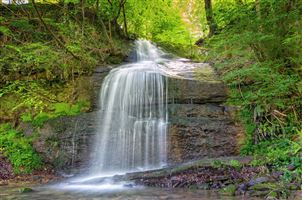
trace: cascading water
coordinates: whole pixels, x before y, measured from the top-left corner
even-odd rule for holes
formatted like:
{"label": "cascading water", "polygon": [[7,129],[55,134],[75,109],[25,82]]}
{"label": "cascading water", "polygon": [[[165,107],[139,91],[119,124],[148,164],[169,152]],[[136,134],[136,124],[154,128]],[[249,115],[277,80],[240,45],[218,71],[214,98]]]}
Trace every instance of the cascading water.
{"label": "cascading water", "polygon": [[88,172],[65,182],[54,186],[56,188],[80,191],[84,190],[101,192],[99,191],[123,190],[127,188],[127,183],[112,179],[112,175],[123,174],[129,172],[139,171],[160,168],[167,165],[167,136],[168,116],[167,112],[168,100],[168,96],[167,77],[171,78],[192,79],[196,67],[204,68],[204,64],[193,64],[185,59],[177,58],[167,59],[165,54],[148,41],[144,40],[140,40],[135,43],[136,55],[136,61],[130,64],[123,65],[111,70],[103,82],[100,97],[100,110],[98,116],[99,123],[94,141],[94,146]]}
{"label": "cascading water", "polygon": [[166,156],[167,108],[167,82],[163,71],[158,63],[162,60],[161,57],[163,53],[149,42],[145,40],[140,40],[136,42],[136,62],[134,63],[121,66],[111,71],[104,81],[101,90],[99,120],[100,122],[95,140],[95,146],[90,171],[91,174],[103,174],[134,171],[158,168],[166,164]]}

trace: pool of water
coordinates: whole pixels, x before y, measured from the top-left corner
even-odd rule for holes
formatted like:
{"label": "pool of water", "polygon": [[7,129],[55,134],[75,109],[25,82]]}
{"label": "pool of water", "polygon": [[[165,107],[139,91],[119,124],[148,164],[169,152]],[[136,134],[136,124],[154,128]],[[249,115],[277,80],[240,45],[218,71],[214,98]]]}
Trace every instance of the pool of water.
{"label": "pool of water", "polygon": [[[59,199],[70,200],[130,200],[182,200],[186,199],[191,200],[233,200],[246,199],[243,197],[237,197],[225,196],[221,195],[218,191],[178,189],[165,189],[157,188],[139,187],[116,185],[107,184],[97,185],[81,185],[71,184],[70,187],[62,185],[46,185],[30,187],[35,191],[27,193],[19,193],[19,187],[5,186],[0,187],[0,199],[3,200],[61,200]],[[257,200],[260,198],[251,198],[247,198],[248,199],[253,199]]]}

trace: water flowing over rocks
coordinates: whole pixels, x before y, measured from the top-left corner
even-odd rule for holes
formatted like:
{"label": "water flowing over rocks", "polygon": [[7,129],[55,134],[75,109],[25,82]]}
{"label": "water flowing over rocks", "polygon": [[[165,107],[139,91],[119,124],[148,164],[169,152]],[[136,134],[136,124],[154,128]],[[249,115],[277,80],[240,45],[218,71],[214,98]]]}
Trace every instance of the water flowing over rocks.
{"label": "water flowing over rocks", "polygon": [[[227,98],[227,90],[225,86],[217,77],[213,69],[209,64],[201,63],[197,63],[184,59],[172,59],[162,64],[167,71],[166,72],[168,87],[168,98],[167,100],[169,125],[167,135],[167,164],[169,165],[207,158],[212,158],[237,155],[241,140],[243,139],[243,130],[233,119],[234,109],[224,105]],[[91,147],[97,127],[97,117],[99,110],[98,102],[99,92],[104,78],[113,67],[99,67],[91,77],[87,77],[87,81],[91,86],[92,109],[90,113],[85,113],[78,116],[68,117],[62,117],[51,120],[45,124],[43,128],[34,128],[28,125],[22,126],[25,132],[37,132],[41,135],[38,140],[34,142],[34,146],[47,162],[59,170],[68,171],[80,169],[85,170],[85,166],[89,165]]]}

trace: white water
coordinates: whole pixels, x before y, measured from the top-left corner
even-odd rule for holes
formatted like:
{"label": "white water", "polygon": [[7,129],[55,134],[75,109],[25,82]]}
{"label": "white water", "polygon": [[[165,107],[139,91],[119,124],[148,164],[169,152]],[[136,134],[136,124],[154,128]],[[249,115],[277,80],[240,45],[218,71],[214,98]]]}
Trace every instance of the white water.
{"label": "white water", "polygon": [[135,171],[159,168],[166,165],[166,158],[167,148],[166,144],[167,120],[167,81],[158,63],[161,59],[162,52],[146,40],[140,40],[136,42],[136,53],[137,61],[134,63],[123,65],[111,71],[104,80],[101,91],[100,100],[101,110],[99,114],[99,125],[97,135],[95,139],[95,148],[91,165],[90,172],[92,175]]}
{"label": "white water", "polygon": [[76,191],[82,191],[103,192],[110,191],[131,190],[127,185],[132,183],[116,182],[111,177],[115,175],[120,175],[129,172],[147,170],[159,168],[167,165],[167,129],[168,121],[167,106],[168,96],[167,77],[187,79],[192,79],[195,68],[204,69],[210,66],[203,63],[193,63],[185,59],[165,59],[164,53],[149,42],[145,40],[140,40],[135,43],[136,55],[136,62],[124,65],[114,69],[109,73],[103,82],[99,101],[101,110],[99,111],[98,120],[99,122],[96,135],[94,142],[94,149],[92,153],[92,159],[87,173],[83,176],[73,178],[59,184],[52,186],[57,189]]}

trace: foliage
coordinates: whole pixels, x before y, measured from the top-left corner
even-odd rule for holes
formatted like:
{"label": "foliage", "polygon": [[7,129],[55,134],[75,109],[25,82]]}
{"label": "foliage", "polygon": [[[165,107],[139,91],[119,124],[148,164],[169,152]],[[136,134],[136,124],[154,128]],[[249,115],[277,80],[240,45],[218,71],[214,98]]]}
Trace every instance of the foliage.
{"label": "foliage", "polygon": [[[119,38],[112,36],[109,41],[104,36],[105,34],[103,29],[96,25],[96,21],[87,14],[87,18],[84,25],[77,19],[79,11],[79,7],[74,5],[66,10],[67,7],[62,7],[56,4],[37,4],[37,8],[43,13],[43,19],[47,27],[37,18],[37,14],[31,5],[10,5],[8,9],[2,8],[4,12],[1,13],[0,24],[0,71],[1,75],[0,80],[0,123],[7,122],[13,122],[14,126],[18,125],[20,119],[27,122],[32,121],[36,126],[41,126],[45,120],[64,115],[73,115],[77,114],[81,111],[87,111],[90,106],[89,102],[90,98],[86,88],[83,88],[83,77],[90,75],[97,64],[113,61],[119,63],[127,52],[124,48],[126,41],[121,42]],[[64,103],[70,107],[65,112],[55,113],[55,104]],[[91,15],[95,14],[93,10]]]}
{"label": "foliage", "polygon": [[33,171],[34,170],[40,169],[42,165],[42,160],[37,153],[36,153],[31,144],[33,138],[31,137],[26,137],[21,133],[16,130],[12,129],[10,125],[9,124],[5,124],[0,126],[0,148],[3,152],[5,156],[7,156],[11,163],[12,163],[14,170],[15,173],[29,173]]}
{"label": "foliage", "polygon": [[301,129],[302,104],[301,81],[302,24],[301,23],[302,3],[297,1],[293,2],[278,0],[261,0],[259,6],[255,1],[251,0],[239,3],[233,0],[221,1],[215,1],[214,11],[217,23],[220,29],[219,33],[208,41],[208,46],[211,50],[209,55],[206,55],[206,59],[216,63],[215,65],[224,80],[230,86],[230,95],[229,104],[235,105],[240,107],[239,117],[246,127],[247,137],[246,147],[243,149],[243,153],[247,153],[250,146],[266,140],[274,142],[273,138],[285,138],[289,140],[296,135],[296,131]]}
{"label": "foliage", "polygon": [[[256,158],[252,164],[257,166],[260,165],[265,165],[275,170],[284,172],[281,178],[281,183],[283,184],[282,188],[288,188],[288,183],[297,182],[301,182],[302,168],[302,137],[301,137],[296,140],[298,141],[294,141],[287,139],[276,139],[265,141],[263,141],[256,145],[250,145],[248,149],[246,146],[244,150],[250,152],[247,154],[254,155]],[[295,188],[292,189],[296,190]]]}
{"label": "foliage", "polygon": [[185,25],[181,17],[181,11],[175,2],[171,0],[166,1],[158,0],[137,1],[133,0],[129,0],[126,5],[127,11],[127,16],[132,16],[128,18],[128,28],[131,33],[141,37],[149,39],[163,46],[167,47],[171,50],[178,48],[183,51],[189,49],[194,41],[194,39]]}

